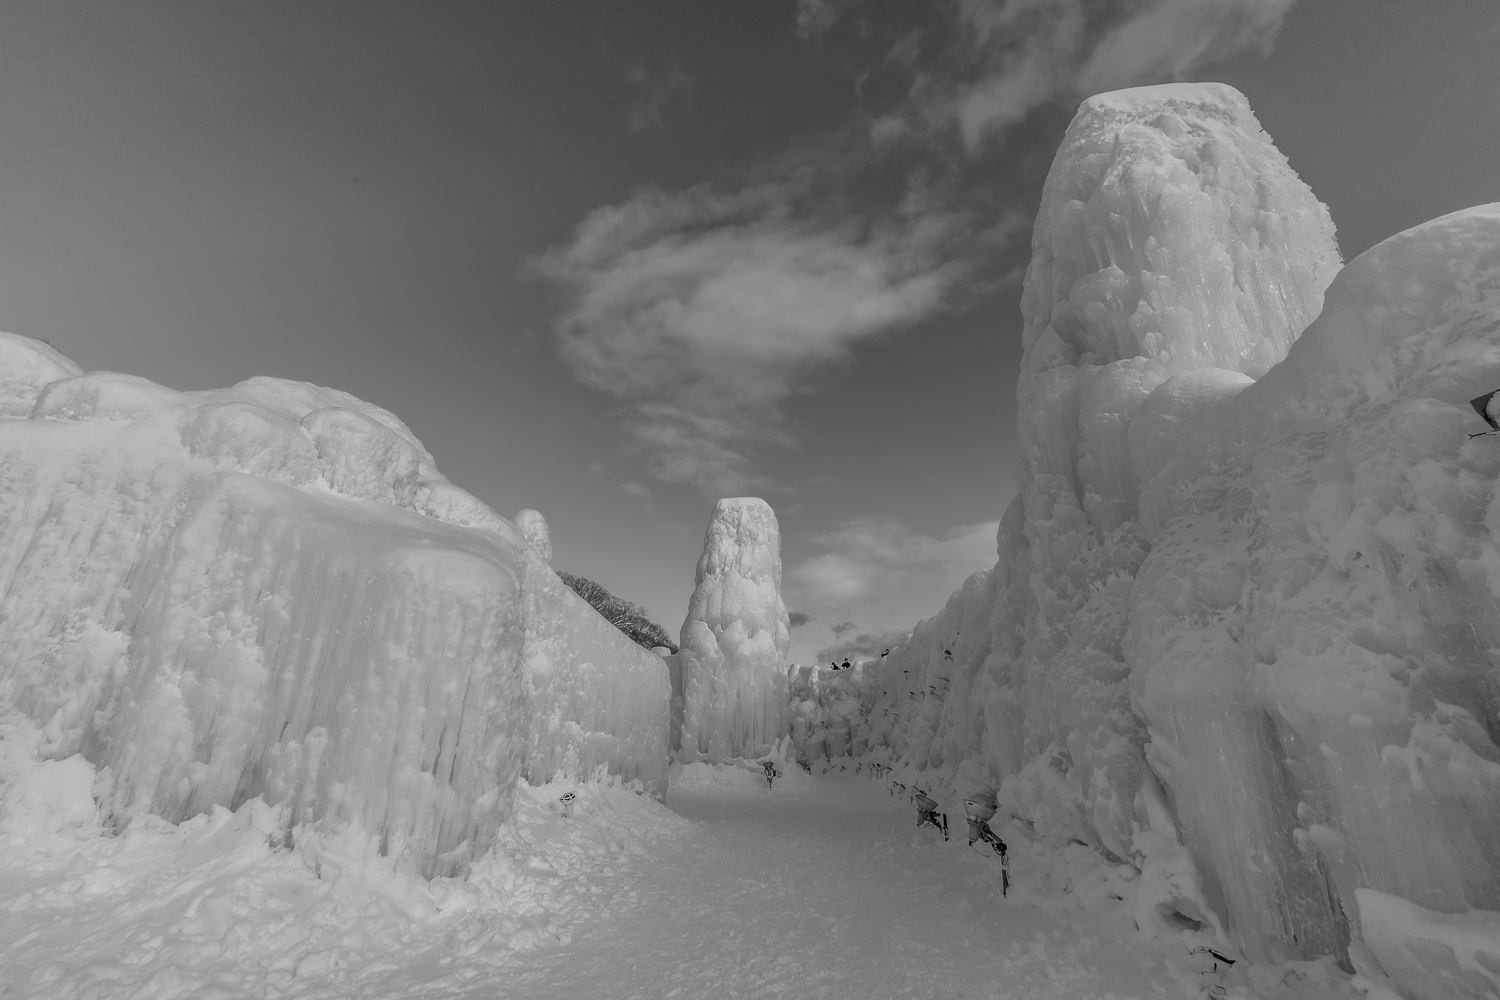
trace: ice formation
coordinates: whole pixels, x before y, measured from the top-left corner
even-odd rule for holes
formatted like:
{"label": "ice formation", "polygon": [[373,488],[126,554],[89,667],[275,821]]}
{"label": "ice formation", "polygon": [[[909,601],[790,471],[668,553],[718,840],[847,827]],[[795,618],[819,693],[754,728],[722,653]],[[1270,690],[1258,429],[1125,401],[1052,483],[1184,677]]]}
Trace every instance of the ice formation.
{"label": "ice formation", "polygon": [[1255,961],[1317,957],[1387,963],[1411,997],[1484,996],[1475,956],[1415,936],[1406,906],[1452,916],[1456,926],[1493,927],[1500,904],[1500,512],[1500,452],[1494,438],[1465,439],[1482,426],[1466,401],[1500,385],[1500,205],[1465,210],[1392,237],[1340,270],[1329,216],[1262,132],[1242,96],[1224,85],[1169,85],[1090,98],[1070,126],[1045,185],[1023,297],[1024,357],[1020,380],[1021,494],[1000,523],[996,568],[978,574],[888,656],[867,666],[869,742],[950,795],[1000,781],[1008,809],[1049,834],[1082,840],[1142,870],[1142,928],[1188,928],[1227,940]]}
{"label": "ice formation", "polygon": [[[668,761],[668,731],[671,691],[668,667],[661,656],[634,643],[552,573],[537,566],[531,569],[525,600],[526,638],[523,653],[533,712],[524,776],[533,784],[591,777],[601,768],[628,781],[639,781],[642,788],[660,800],[666,793]],[[534,550],[528,558],[540,561]]]}
{"label": "ice formation", "polygon": [[[149,812],[174,821],[264,795],[289,824],[356,822],[424,874],[457,873],[492,842],[531,742],[545,739],[555,758],[559,723],[581,748],[570,760],[604,761],[659,785],[665,761],[626,762],[632,754],[665,757],[666,670],[622,636],[612,650],[591,609],[571,599],[517,527],[445,479],[409,429],[390,413],[339,391],[260,377],[223,390],[183,394],[125,374],[86,373],[39,342],[0,333],[0,705],[14,706],[44,725],[47,755],[61,758],[80,751],[101,769],[96,793],[107,817],[117,825]],[[597,679],[621,664],[642,717],[621,718],[620,707],[550,700],[526,669],[593,658],[592,692],[608,699],[616,682]],[[533,701],[548,706],[546,723],[531,730]],[[608,748],[594,726],[615,727]]]}
{"label": "ice formation", "polygon": [[814,665],[792,664],[788,669],[788,705],[789,733],[797,760],[807,761],[840,756],[860,757],[867,751],[870,728],[868,716],[876,695],[865,679],[863,666],[840,670]]}
{"label": "ice formation", "polygon": [[781,573],[779,524],[771,507],[759,498],[732,498],[717,503],[706,534],[704,549],[696,567],[695,588],[681,633],[677,672],[681,685],[680,758],[685,762],[761,756],[786,733],[786,655],[790,644],[789,619],[780,595]]}

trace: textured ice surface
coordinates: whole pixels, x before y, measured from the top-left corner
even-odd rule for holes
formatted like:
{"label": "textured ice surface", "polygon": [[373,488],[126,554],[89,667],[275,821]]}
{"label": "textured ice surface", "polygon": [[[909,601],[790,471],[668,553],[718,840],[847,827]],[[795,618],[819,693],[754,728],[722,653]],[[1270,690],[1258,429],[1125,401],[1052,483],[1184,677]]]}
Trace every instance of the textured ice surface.
{"label": "textured ice surface", "polygon": [[682,687],[681,758],[685,762],[759,756],[786,733],[786,655],[790,644],[789,620],[780,595],[781,573],[779,525],[770,506],[756,497],[719,500],[706,533],[704,550],[697,564],[695,588],[681,633],[679,657]]}
{"label": "textured ice surface", "polygon": [[[81,757],[39,761],[33,754],[42,736],[33,724],[0,707],[0,981],[8,1000],[156,1000],[160,998],[253,997],[269,1000],[331,1000],[354,997],[432,999],[481,995],[493,995],[495,981],[513,985],[524,954],[566,944],[577,930],[623,909],[633,921],[639,907],[622,877],[645,857],[663,856],[689,823],[613,780],[517,787],[512,815],[498,830],[496,848],[475,862],[466,878],[423,878],[379,851],[379,839],[352,824],[337,830],[303,828],[289,851],[282,846],[283,808],[250,799],[234,812],[217,807],[174,826],[149,815],[120,832],[103,827],[91,791],[97,773]],[[558,797],[569,790],[576,795],[572,817],[564,819]]]}
{"label": "textured ice surface", "polygon": [[1408,996],[1443,997],[1453,1000],[1487,1000],[1500,994],[1500,913],[1477,911],[1461,913],[1436,912],[1422,908],[1406,899],[1369,889],[1358,889],[1356,894],[1365,943],[1384,971]]}
{"label": "textured ice surface", "polygon": [[870,724],[867,716],[877,696],[865,681],[863,667],[841,670],[825,667],[793,664],[788,669],[788,706],[789,734],[796,758],[805,761],[838,756],[862,756],[869,747]]}
{"label": "textured ice surface", "polygon": [[550,565],[553,555],[549,528],[545,519],[539,511],[524,508],[513,516],[512,521],[526,540],[528,545],[542,561]]}
{"label": "textured ice surface", "polygon": [[[0,341],[0,536],[0,704],[15,706],[44,726],[46,754],[61,758],[80,751],[101,769],[97,797],[116,825],[150,812],[173,821],[264,795],[289,824],[354,821],[426,874],[458,872],[491,843],[509,805],[529,742],[552,730],[532,732],[526,655],[573,665],[570,635],[586,636],[596,676],[616,666],[593,609],[552,594],[555,577],[513,525],[439,475],[421,443],[390,413],[334,390],[262,377],[213,392],[180,393],[128,375],[80,372],[44,345],[5,333]],[[572,758],[632,769],[625,759],[642,750],[661,757],[665,736],[645,737],[643,726],[578,698],[548,710],[581,748]],[[635,683],[645,684],[639,649],[620,635],[616,651]],[[599,725],[618,727],[610,754],[590,756]],[[656,693],[665,698],[665,671],[656,663]],[[603,698],[613,682],[594,683]]]}
{"label": "textured ice surface", "polygon": [[[868,665],[870,741],[951,794],[1001,781],[1003,807],[1051,836],[1079,839],[1142,870],[1141,927],[1218,934],[1254,960],[1360,956],[1361,949],[1423,955],[1427,944],[1397,944],[1403,921],[1362,930],[1367,889],[1477,926],[1492,927],[1500,896],[1500,528],[1500,445],[1464,435],[1483,426],[1466,401],[1500,385],[1500,205],[1469,209],[1394,236],[1340,270],[1329,217],[1262,133],[1239,94],[1220,85],[1179,85],[1106,95],[1084,102],[1047,179],[1023,301],[1026,342],[1020,386],[1021,494],[1000,522],[997,567],[979,574],[887,657]],[[1413,997],[1448,996],[1415,973],[1403,982]]]}
{"label": "textured ice surface", "polygon": [[541,564],[533,550],[526,594],[526,640],[523,655],[533,703],[532,731],[524,773],[530,783],[589,778],[600,768],[629,781],[640,781],[643,788],[659,800],[665,795],[669,757],[667,742],[671,690],[667,664],[661,656],[634,643]]}

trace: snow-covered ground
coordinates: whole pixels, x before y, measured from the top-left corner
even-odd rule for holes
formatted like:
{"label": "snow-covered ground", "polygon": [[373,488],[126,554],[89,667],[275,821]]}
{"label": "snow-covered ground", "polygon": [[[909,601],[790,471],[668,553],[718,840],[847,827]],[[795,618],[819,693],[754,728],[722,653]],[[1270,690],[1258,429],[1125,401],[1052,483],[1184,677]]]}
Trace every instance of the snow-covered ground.
{"label": "snow-covered ground", "polygon": [[[432,997],[493,995],[497,984],[513,981],[518,960],[539,947],[564,943],[584,923],[611,917],[628,898],[622,876],[645,855],[646,844],[662,844],[690,827],[652,800],[613,784],[594,782],[517,788],[517,812],[501,830],[496,848],[475,864],[468,878],[422,879],[378,854],[378,840],[353,827],[332,838],[298,826],[293,845],[284,844],[275,810],[256,798],[232,814],[221,807],[175,826],[150,816],[139,818],[118,835],[102,827],[91,791],[97,773],[79,755],[57,762],[36,759],[43,733],[18,714],[0,714],[0,998],[138,998],[142,1000],[259,998]],[[558,797],[567,790],[577,795],[572,819],[564,819]]]}
{"label": "snow-covered ground", "polygon": [[[517,815],[468,879],[424,880],[392,868],[356,830],[331,840],[306,831],[289,847],[271,839],[278,826],[261,800],[173,825],[145,818],[117,835],[100,827],[90,791],[95,771],[80,758],[43,762],[34,757],[41,733],[13,714],[0,723],[0,998],[468,997],[565,998],[851,997],[1144,998],[1200,996],[1197,970],[1183,940],[1143,941],[1134,928],[1133,870],[1111,866],[1089,847],[1035,844],[1011,826],[1013,890],[1002,899],[996,860],[970,853],[955,815],[951,842],[915,830],[913,807],[864,773],[787,774],[771,792],[751,770],[697,765],[677,769],[665,807],[614,784],[521,786]],[[1326,963],[1249,969],[1229,977],[1229,996],[1273,1000],[1359,997],[1346,978]],[[571,819],[563,815],[558,798],[567,789],[578,795]]]}

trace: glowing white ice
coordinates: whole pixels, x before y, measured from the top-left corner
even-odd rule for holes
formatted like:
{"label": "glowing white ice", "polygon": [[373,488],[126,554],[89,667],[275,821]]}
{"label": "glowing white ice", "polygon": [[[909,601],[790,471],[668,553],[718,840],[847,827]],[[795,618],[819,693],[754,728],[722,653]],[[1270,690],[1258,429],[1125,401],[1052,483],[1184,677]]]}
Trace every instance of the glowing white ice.
{"label": "glowing white ice", "polygon": [[[60,758],[81,751],[104,775],[96,791],[107,816],[118,825],[146,812],[176,820],[262,796],[282,809],[284,824],[356,822],[424,874],[458,872],[489,846],[509,807],[524,757],[548,777],[603,764],[660,792],[664,781],[667,681],[661,660],[623,638],[559,583],[536,550],[545,542],[545,524],[527,536],[438,473],[428,452],[394,415],[341,392],[276,379],[253,379],[226,390],[183,394],[128,375],[82,372],[44,344],[0,333],[0,704],[15,706],[45,726],[46,754]],[[551,680],[589,681],[566,700],[553,695]],[[607,698],[625,674],[635,700],[588,701]]]}
{"label": "glowing white ice", "polygon": [[704,551],[697,564],[695,588],[681,633],[680,665],[682,708],[680,755],[685,762],[759,756],[786,733],[786,655],[790,644],[789,620],[780,595],[781,573],[779,524],[770,506],[756,497],[719,500],[706,533]]}

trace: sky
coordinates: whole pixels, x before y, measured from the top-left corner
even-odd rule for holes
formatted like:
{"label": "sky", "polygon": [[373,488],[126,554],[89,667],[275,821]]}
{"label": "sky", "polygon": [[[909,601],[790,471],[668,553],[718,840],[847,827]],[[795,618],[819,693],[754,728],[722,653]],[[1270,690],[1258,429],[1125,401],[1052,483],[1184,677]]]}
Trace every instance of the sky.
{"label": "sky", "polygon": [[1172,80],[1221,80],[1243,90],[1268,133],[1333,214],[1346,260],[1410,225],[1500,196],[1500,5],[1491,0],[942,0],[625,0],[471,3],[10,0],[0,13],[0,329],[45,339],[87,369],[134,373],[178,389],[208,389],[264,374],[338,387],[395,412],[419,435],[448,477],[507,516],[530,506],[548,517],[557,567],[597,581],[678,632],[715,498],[758,494],[778,511],[794,660],[871,647],[937,610],[968,574],[994,565],[996,521],[1015,494],[1015,385],[1020,353],[1020,283],[1043,177],[1077,103],[1092,92]]}

